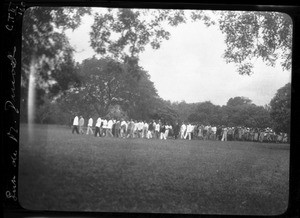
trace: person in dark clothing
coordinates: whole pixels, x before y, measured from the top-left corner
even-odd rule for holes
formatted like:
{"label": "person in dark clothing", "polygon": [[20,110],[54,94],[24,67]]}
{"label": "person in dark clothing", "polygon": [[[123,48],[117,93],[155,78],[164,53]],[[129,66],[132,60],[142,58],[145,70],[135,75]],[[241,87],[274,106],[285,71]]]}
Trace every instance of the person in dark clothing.
{"label": "person in dark clothing", "polygon": [[222,127],[220,126],[217,127],[216,138],[217,140],[221,140],[222,136]]}
{"label": "person in dark clothing", "polygon": [[118,120],[115,124],[115,137],[120,137],[121,122]]}
{"label": "person in dark clothing", "polygon": [[154,125],[152,120],[149,124],[148,129],[149,132],[150,130],[150,134],[148,134],[152,136],[150,138],[154,137],[154,128],[155,130]]}
{"label": "person in dark clothing", "polygon": [[112,134],[115,138],[116,136],[116,123],[114,122],[112,126]]}
{"label": "person in dark clothing", "polygon": [[180,131],[180,126],[178,122],[177,121],[173,128],[174,138],[177,139]]}
{"label": "person in dark clothing", "polygon": [[163,122],[160,127],[160,139],[165,139],[165,134],[164,136],[165,130],[165,125]]}

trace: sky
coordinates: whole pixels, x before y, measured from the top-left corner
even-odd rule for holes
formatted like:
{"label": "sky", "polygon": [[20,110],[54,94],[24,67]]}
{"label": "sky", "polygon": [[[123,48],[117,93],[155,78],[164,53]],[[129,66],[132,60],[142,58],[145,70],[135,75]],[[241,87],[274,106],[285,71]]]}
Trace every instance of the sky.
{"label": "sky", "polygon": [[[291,71],[283,71],[279,63],[274,67],[267,66],[260,59],[254,60],[254,73],[250,76],[238,74],[234,63],[226,63],[222,56],[226,47],[224,35],[220,31],[217,26],[206,27],[202,22],[190,22],[174,27],[170,28],[171,38],[162,42],[161,47],[157,50],[153,50],[149,45],[140,56],[140,66],[149,73],[160,97],[166,100],[191,103],[210,101],[216,105],[225,105],[230,98],[241,96],[249,98],[256,105],[263,106],[269,103],[276,93],[277,90],[282,87],[291,80]],[[89,32],[94,19],[88,15],[82,18],[82,25],[74,31],[67,32],[71,45],[75,47],[76,51],[74,58],[76,62],[80,62],[87,58],[91,58],[95,53],[90,46]]]}

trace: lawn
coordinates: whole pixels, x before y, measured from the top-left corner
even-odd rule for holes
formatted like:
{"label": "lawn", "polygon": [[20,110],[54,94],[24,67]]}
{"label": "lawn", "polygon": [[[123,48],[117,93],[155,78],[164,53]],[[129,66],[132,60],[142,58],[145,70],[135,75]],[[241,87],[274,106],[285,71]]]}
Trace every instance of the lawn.
{"label": "lawn", "polygon": [[82,135],[72,134],[68,127],[40,125],[34,127],[34,137],[30,139],[25,125],[21,125],[20,138],[19,165],[19,201],[24,208],[37,210],[74,211],[95,211],[167,213],[224,214],[270,215],[283,213],[286,209],[288,204],[289,180],[289,145],[285,144],[258,143],[252,142],[231,142],[188,140],[158,140],[136,139],[101,138],[88,135]]}

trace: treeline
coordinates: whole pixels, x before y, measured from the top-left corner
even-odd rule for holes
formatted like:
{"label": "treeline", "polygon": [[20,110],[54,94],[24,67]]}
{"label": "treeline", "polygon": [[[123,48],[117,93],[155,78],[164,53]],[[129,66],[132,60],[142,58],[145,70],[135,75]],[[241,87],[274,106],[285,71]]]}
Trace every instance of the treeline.
{"label": "treeline", "polygon": [[214,125],[237,126],[257,127],[262,128],[268,127],[272,126],[272,121],[270,115],[268,106],[258,106],[252,103],[250,99],[243,97],[237,96],[239,97],[230,98],[226,105],[221,106],[215,105],[209,101],[202,102],[196,103],[188,104],[184,102],[176,103],[170,103],[173,107],[178,113],[181,120],[187,121],[193,123],[200,123],[206,125],[210,124]]}
{"label": "treeline", "polygon": [[[184,121],[192,123],[198,123],[206,125],[245,126],[247,127],[264,128],[270,127],[278,131],[285,132],[289,132],[290,100],[290,83],[280,89],[267,106],[257,106],[248,98],[240,96],[234,97],[228,100],[226,105],[221,106],[215,105],[209,101],[196,103],[176,102],[167,101],[160,98],[148,73],[139,66],[137,61],[130,59],[126,62],[120,62],[110,58],[99,58],[94,57],[85,60],[79,65],[72,68],[74,77],[68,88],[60,92],[56,92],[55,86],[46,92],[41,88],[36,90],[36,99],[35,122],[40,123],[53,123],[57,124],[70,125],[75,115],[81,115],[86,118],[91,117],[95,119],[99,117],[119,120],[123,119],[127,120],[130,119],[147,121],[160,119],[167,122],[172,123]],[[27,118],[26,97],[25,100],[21,102],[22,108],[21,122],[26,122]]]}

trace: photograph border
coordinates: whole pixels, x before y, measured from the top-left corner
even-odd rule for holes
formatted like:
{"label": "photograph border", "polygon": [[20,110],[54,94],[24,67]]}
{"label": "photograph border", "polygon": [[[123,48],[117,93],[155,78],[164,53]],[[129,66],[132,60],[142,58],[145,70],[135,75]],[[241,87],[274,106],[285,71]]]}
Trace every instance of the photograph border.
{"label": "photograph border", "polygon": [[55,6],[59,7],[63,6],[112,7],[137,8],[192,9],[223,10],[240,10],[275,11],[286,13],[292,18],[293,24],[292,76],[291,105],[291,127],[290,158],[289,199],[287,211],[283,214],[274,216],[275,217],[296,217],[300,215],[298,207],[300,204],[300,189],[299,150],[300,134],[296,131],[300,121],[298,114],[300,98],[299,100],[300,49],[300,7],[292,4],[292,1],[286,1],[280,4],[275,4],[270,1],[246,1],[242,2],[226,0],[226,4],[213,1],[149,1],[108,1],[86,0],[56,1],[52,0],[46,1],[37,0],[25,1],[5,1],[1,4],[1,35],[5,37],[1,40],[2,59],[1,66],[4,70],[1,74],[2,108],[1,129],[2,151],[3,187],[2,185],[3,211],[4,217],[113,217],[119,216],[124,217],[130,216],[139,217],[175,216],[182,217],[206,215],[207,216],[220,216],[222,215],[204,214],[197,215],[179,214],[159,214],[137,213],[116,213],[88,212],[34,211],[23,209],[18,202],[18,180],[19,146],[20,108],[21,55],[22,39],[22,19],[26,8],[36,6]]}

